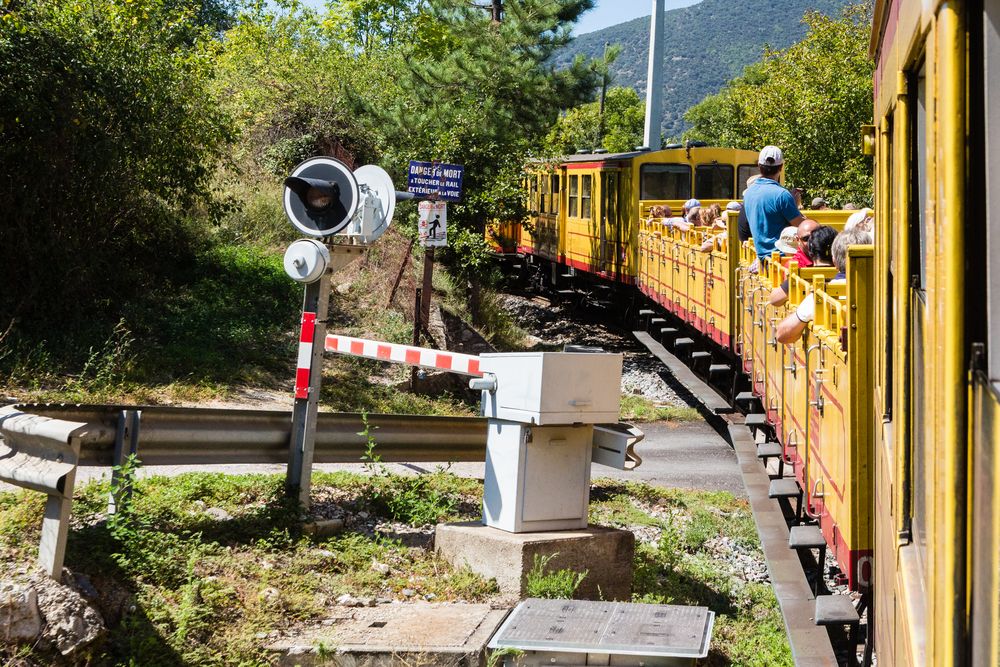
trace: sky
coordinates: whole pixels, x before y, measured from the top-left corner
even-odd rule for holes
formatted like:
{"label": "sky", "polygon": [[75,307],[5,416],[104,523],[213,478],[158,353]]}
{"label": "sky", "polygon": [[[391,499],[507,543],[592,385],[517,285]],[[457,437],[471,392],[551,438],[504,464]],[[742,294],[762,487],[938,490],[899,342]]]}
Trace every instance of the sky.
{"label": "sky", "polygon": [[[574,30],[575,34],[584,34],[622,23],[640,17],[648,17],[652,12],[652,0],[597,0],[596,4],[594,9],[584,14]],[[665,0],[665,10],[671,10],[696,4],[701,0]]]}
{"label": "sky", "polygon": [[[652,10],[652,0],[596,0],[595,8],[586,13],[577,24],[574,32],[578,35],[598,30],[644,16],[648,17]],[[669,10],[697,4],[700,0],[665,0],[665,9]],[[305,0],[305,4],[317,9],[321,9],[325,7],[327,0]]]}

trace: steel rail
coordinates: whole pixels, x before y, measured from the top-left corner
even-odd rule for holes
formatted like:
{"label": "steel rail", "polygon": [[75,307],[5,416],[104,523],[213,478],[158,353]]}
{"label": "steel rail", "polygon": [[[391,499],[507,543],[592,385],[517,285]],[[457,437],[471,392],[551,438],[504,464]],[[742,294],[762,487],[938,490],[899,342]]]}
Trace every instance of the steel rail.
{"label": "steel rail", "polygon": [[[116,429],[122,411],[141,411],[141,424],[137,452],[143,466],[278,463],[287,463],[292,411],[188,408],[149,406],[43,404],[17,404],[16,409],[30,414],[91,425],[89,436],[82,444],[79,466],[113,466]],[[385,462],[484,461],[488,421],[483,418],[369,414],[368,433],[376,442],[376,454]],[[315,461],[319,463],[348,463],[361,461],[369,442],[362,415],[353,413],[320,413],[317,422]]]}

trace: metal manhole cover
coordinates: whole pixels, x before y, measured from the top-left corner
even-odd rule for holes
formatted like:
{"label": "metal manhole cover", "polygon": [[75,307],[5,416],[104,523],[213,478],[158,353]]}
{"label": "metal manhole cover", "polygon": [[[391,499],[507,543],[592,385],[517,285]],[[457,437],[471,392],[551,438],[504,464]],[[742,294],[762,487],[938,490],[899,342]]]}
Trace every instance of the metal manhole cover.
{"label": "metal manhole cover", "polygon": [[671,657],[703,657],[707,655],[715,614],[704,607],[585,601],[527,599],[516,607],[489,643],[490,648],[511,648],[524,650],[578,652]]}

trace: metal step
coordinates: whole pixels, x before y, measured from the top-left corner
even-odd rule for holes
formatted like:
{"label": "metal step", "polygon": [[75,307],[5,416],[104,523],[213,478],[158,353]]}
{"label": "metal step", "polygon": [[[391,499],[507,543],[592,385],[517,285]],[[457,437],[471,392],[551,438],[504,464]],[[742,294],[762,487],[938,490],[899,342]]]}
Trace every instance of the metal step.
{"label": "metal step", "polygon": [[765,459],[775,457],[780,457],[783,453],[783,449],[781,443],[771,442],[761,443],[757,448],[757,457],[760,459]]}
{"label": "metal step", "polygon": [[821,530],[818,526],[791,526],[789,533],[789,547],[793,549],[805,549],[822,548],[827,546]]}
{"label": "metal step", "polygon": [[558,290],[556,293],[557,295],[565,297],[576,296],[578,293],[574,290]]}
{"label": "metal step", "polygon": [[710,364],[708,371],[709,375],[722,374],[731,372],[731,366],[727,364]]}
{"label": "metal step", "polygon": [[698,360],[707,358],[711,358],[712,354],[707,351],[695,351],[690,354],[690,358],[693,360]]}
{"label": "metal step", "polygon": [[747,427],[769,427],[772,425],[767,421],[767,417],[765,413],[754,413],[746,415],[744,423]]}
{"label": "metal step", "polygon": [[640,309],[638,312],[639,317],[653,315],[654,311],[650,309]]}
{"label": "metal step", "polygon": [[650,326],[653,327],[657,325],[665,324],[666,323],[666,319],[662,318],[652,318],[650,321]]}
{"label": "metal step", "polygon": [[770,482],[768,494],[769,498],[799,498],[801,495],[801,491],[796,481],[792,479],[775,479]]}
{"label": "metal step", "polygon": [[677,334],[680,331],[676,328],[672,327],[662,327],[659,331],[661,336]]}
{"label": "metal step", "polygon": [[860,617],[850,597],[845,595],[825,595],[816,597],[814,618],[816,625],[824,626],[831,625],[856,625],[860,623]]}
{"label": "metal step", "polygon": [[745,391],[738,394],[735,399],[737,403],[742,403],[754,401],[759,399],[753,392]]}
{"label": "metal step", "polygon": [[694,340],[690,338],[677,338],[674,343],[674,347],[685,347],[690,346],[694,344]]}

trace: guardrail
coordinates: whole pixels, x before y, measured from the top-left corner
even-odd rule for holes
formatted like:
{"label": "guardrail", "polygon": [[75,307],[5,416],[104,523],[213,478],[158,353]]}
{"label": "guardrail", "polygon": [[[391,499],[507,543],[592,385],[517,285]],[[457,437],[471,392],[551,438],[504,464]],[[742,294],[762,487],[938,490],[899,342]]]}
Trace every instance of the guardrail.
{"label": "guardrail", "polygon": [[[38,558],[47,575],[58,579],[62,571],[77,466],[113,466],[122,463],[129,453],[136,453],[144,466],[276,463],[288,463],[293,412],[281,411],[93,405],[22,404],[0,408],[0,481],[48,494]],[[377,442],[377,453],[383,462],[484,461],[488,421],[482,418],[385,415],[367,415],[368,431]],[[369,443],[362,414],[320,413],[317,420],[315,463],[360,463]]]}

